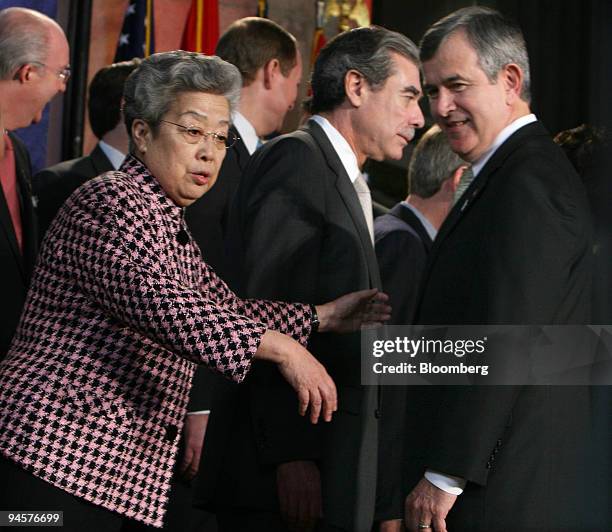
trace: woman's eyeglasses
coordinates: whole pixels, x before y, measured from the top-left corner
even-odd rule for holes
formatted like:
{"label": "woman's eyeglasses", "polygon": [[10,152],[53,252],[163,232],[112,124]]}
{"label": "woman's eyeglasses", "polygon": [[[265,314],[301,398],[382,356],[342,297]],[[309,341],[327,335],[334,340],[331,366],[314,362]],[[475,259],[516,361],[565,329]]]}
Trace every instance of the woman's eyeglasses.
{"label": "woman's eyeglasses", "polygon": [[239,138],[230,130],[227,134],[210,131],[205,131],[202,129],[195,126],[184,126],[180,124],[165,120],[159,120],[162,122],[176,126],[179,128],[185,141],[190,144],[198,144],[210,137],[215,145],[218,149],[227,149],[232,147]]}

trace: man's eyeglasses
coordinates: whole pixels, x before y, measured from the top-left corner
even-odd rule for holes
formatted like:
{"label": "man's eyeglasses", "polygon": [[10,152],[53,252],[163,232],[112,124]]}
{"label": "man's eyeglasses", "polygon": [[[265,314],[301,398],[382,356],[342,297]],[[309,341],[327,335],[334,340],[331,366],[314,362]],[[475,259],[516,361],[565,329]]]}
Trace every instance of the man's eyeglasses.
{"label": "man's eyeglasses", "polygon": [[[54,72],[57,77],[64,83],[68,83],[67,82],[71,76],[71,67],[68,65],[61,69]],[[49,69],[50,67],[43,63],[36,62],[32,63],[35,64],[41,67]]]}
{"label": "man's eyeglasses", "polygon": [[165,120],[159,120],[162,122],[176,126],[180,129],[182,135],[185,141],[190,144],[199,144],[205,139],[210,137],[213,141],[215,146],[219,149],[227,149],[232,147],[239,138],[230,130],[227,134],[210,131],[206,131],[194,126],[184,126],[180,124]]}

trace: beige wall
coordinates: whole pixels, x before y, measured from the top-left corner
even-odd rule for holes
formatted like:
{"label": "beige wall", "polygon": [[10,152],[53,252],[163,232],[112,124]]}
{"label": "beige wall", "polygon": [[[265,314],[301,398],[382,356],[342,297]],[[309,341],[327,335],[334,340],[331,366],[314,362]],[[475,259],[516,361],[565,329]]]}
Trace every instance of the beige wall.
{"label": "beige wall", "polygon": [[[128,0],[93,0],[90,54],[88,74],[88,80],[102,67],[113,61],[116,45]],[[283,26],[298,39],[305,64],[305,71],[308,69],[311,42],[315,24],[314,1],[300,0],[269,0],[269,17]],[[168,51],[179,47],[191,0],[155,0],[155,39],[156,51]],[[235,19],[256,14],[257,0],[219,0],[220,33]],[[288,116],[283,129],[292,131],[297,125],[300,117],[299,102],[306,92],[306,83],[309,72],[305,72],[296,108]],[[84,139],[84,153],[91,151],[96,141],[87,121]]]}

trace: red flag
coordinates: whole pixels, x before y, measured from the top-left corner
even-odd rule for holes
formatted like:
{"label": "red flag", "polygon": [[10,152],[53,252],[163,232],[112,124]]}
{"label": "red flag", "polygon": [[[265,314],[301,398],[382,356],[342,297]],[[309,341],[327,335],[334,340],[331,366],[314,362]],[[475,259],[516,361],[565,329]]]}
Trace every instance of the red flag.
{"label": "red flag", "polygon": [[181,42],[181,49],[188,51],[200,52],[213,56],[219,36],[219,19],[218,0],[192,0],[192,2]]}

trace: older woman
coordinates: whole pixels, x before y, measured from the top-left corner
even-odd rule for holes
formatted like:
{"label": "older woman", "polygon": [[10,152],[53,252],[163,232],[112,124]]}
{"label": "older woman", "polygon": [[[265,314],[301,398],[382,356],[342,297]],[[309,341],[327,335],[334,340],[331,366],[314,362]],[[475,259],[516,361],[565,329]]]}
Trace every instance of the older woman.
{"label": "older woman", "polygon": [[237,69],[217,58],[180,51],[152,55],[132,74],[125,87],[125,119],[131,138],[131,152],[119,172],[107,173],[87,183],[70,197],[52,224],[41,253],[22,319],[7,358],[0,365],[0,476],[5,491],[0,498],[3,509],[63,509],[67,530],[119,530],[122,515],[156,526],[161,526],[195,364],[204,364],[239,383],[245,378],[255,358],[274,362],[299,395],[302,415],[309,405],[313,423],[321,415],[328,421],[336,407],[335,386],[321,365],[302,346],[317,323],[320,331],[354,329],[364,320],[385,317],[389,308],[377,302],[373,313],[364,315],[375,290],[352,294],[316,308],[307,305],[238,299],[204,262],[185,225],[183,209],[208,191],[214,184],[226,151],[230,113],[237,100],[241,81]]}

